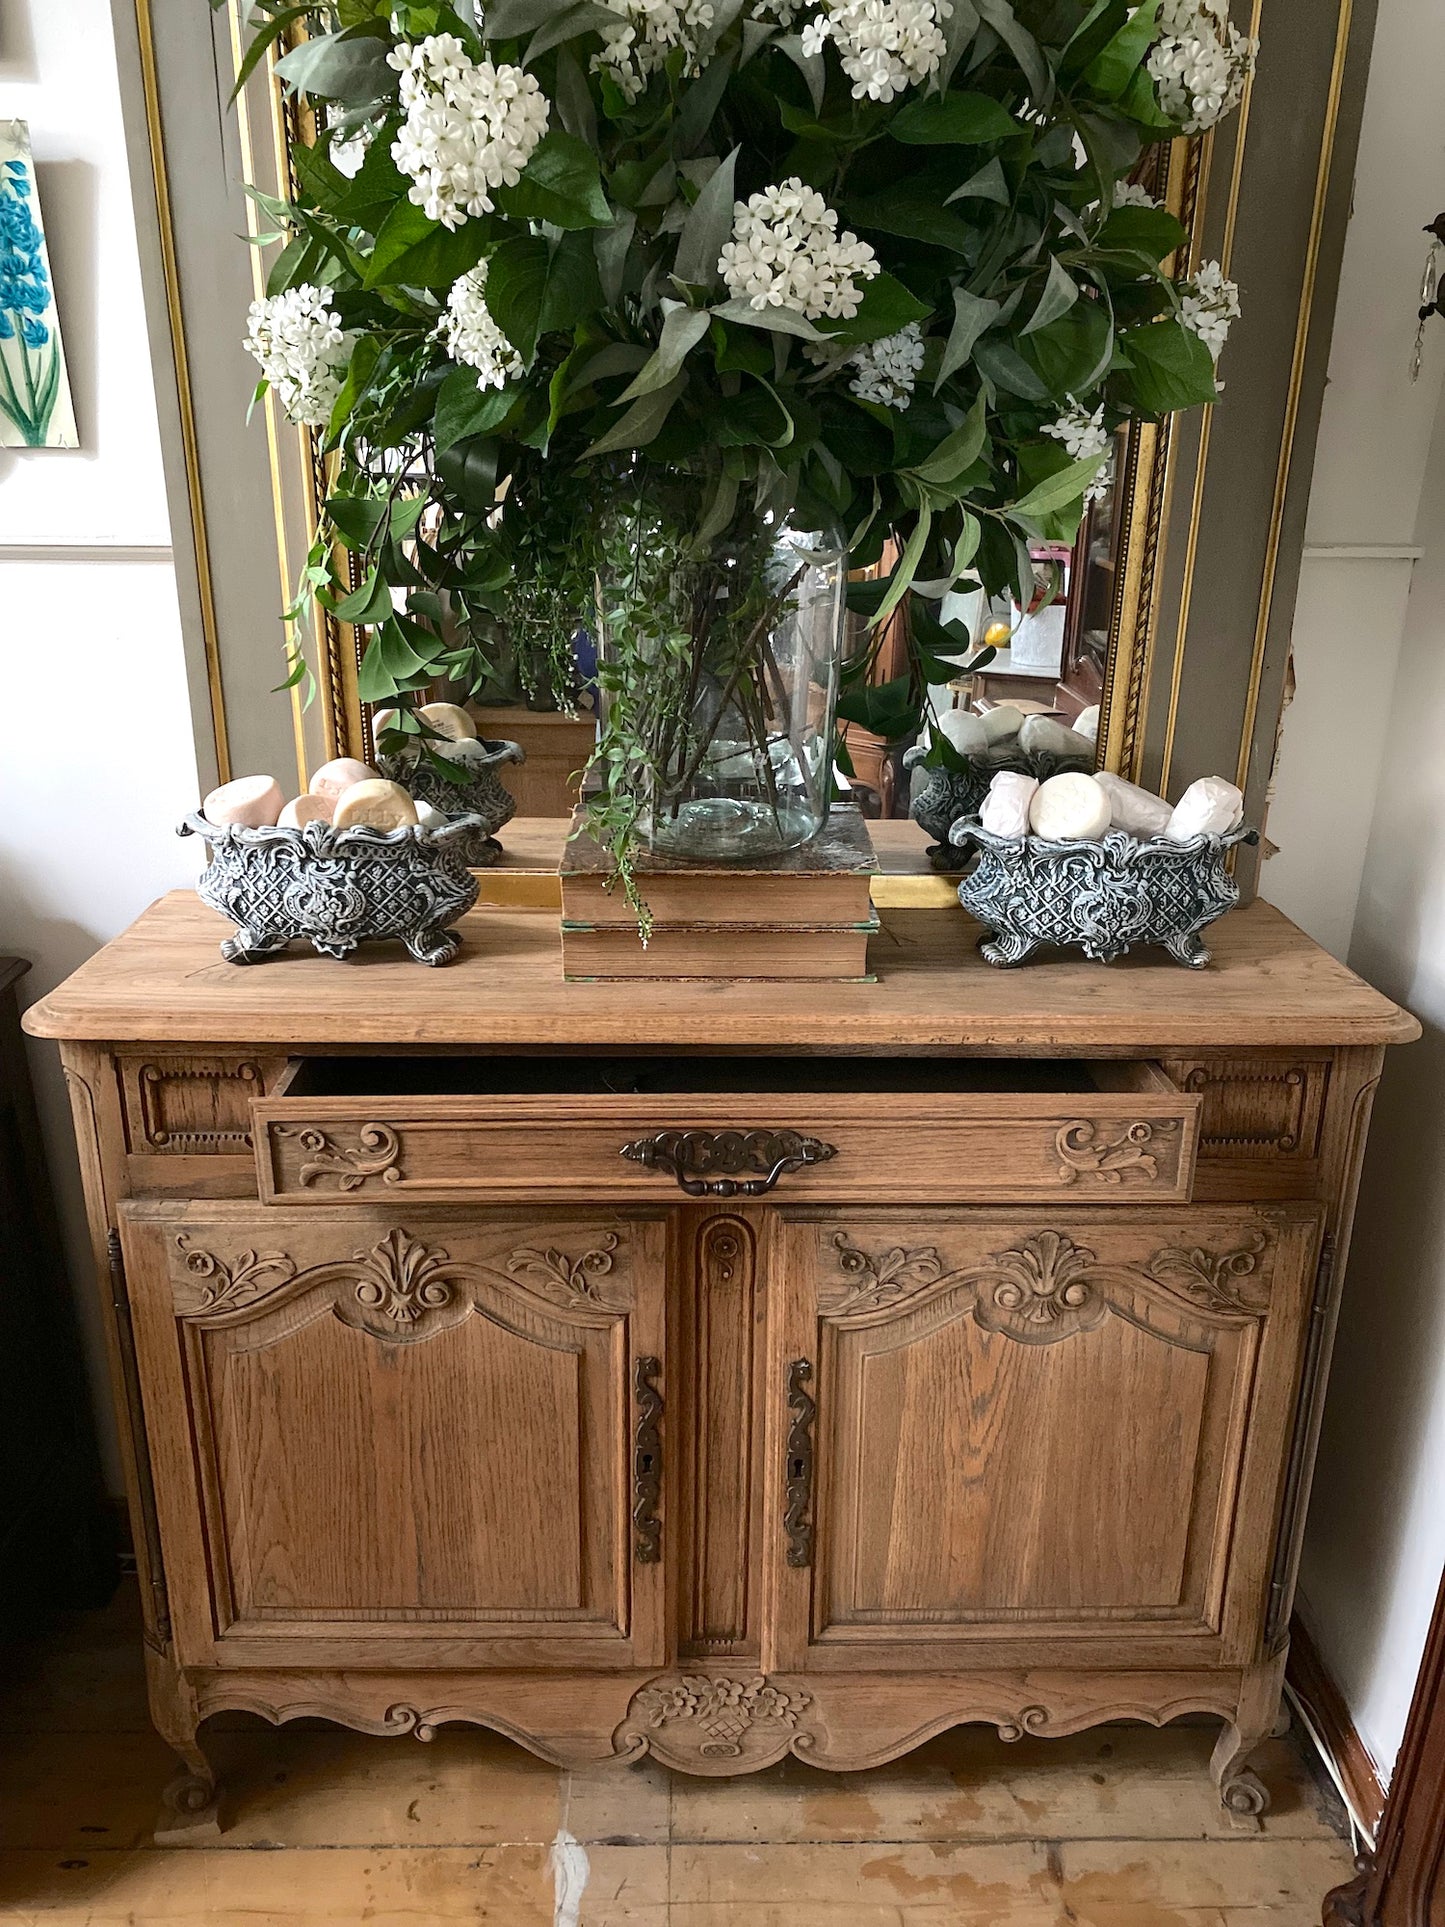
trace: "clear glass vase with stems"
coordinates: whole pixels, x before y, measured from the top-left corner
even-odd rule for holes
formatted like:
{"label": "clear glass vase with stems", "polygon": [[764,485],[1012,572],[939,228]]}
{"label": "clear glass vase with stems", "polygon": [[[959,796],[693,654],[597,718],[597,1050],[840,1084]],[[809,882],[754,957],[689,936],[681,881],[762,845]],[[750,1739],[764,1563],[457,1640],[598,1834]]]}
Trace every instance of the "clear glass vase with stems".
{"label": "clear glass vase with stems", "polygon": [[773,508],[739,500],[723,474],[704,476],[639,463],[617,483],[605,511],[598,574],[599,677],[604,705],[598,759],[614,820],[627,817],[641,845],[666,856],[703,863],[744,864],[803,846],[819,833],[827,817],[832,787],[835,710],[844,637],[846,548],[837,530],[807,530]]}

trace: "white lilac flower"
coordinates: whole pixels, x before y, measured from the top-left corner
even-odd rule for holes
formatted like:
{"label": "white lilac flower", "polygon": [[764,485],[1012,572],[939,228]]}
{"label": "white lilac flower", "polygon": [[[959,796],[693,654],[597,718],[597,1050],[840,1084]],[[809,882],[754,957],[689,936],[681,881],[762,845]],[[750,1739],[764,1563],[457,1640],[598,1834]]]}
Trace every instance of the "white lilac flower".
{"label": "white lilac flower", "polygon": [[1190,134],[1209,128],[1237,106],[1257,58],[1259,42],[1236,28],[1228,19],[1227,0],[1162,0],[1159,15],[1160,36],[1147,57],[1146,68],[1155,83],[1162,111]]}
{"label": "white lilac flower", "polygon": [[618,18],[616,27],[602,26],[603,50],[592,59],[593,70],[608,73],[628,102],[637,100],[651,75],[662,68],[673,48],[684,48],[690,66],[697,60],[700,38],[714,26],[713,0],[602,0]]}
{"label": "white lilac flower", "polygon": [[906,408],[913,393],[925,353],[921,327],[915,322],[884,338],[865,344],[849,357],[849,366],[855,371],[849,384],[851,392],[861,400],[900,410]]}
{"label": "white lilac flower", "polygon": [[453,284],[448,296],[447,312],[441,319],[437,331],[451,360],[476,369],[479,387],[503,388],[508,380],[523,374],[525,363],[492,315],[484,299],[489,264],[484,261]]}
{"label": "white lilac flower", "polygon": [[1161,204],[1141,185],[1131,182],[1121,184],[1116,187],[1113,198],[1115,208],[1134,207],[1149,209],[1158,209]]}
{"label": "white lilac flower", "polygon": [[786,28],[791,26],[798,15],[816,6],[818,0],[755,0],[751,12],[753,17],[774,20]]}
{"label": "white lilac flower", "polygon": [[795,177],[735,204],[732,238],[722,249],[718,267],[732,296],[749,299],[753,309],[786,308],[810,318],[852,318],[863,299],[855,278],[871,279],[881,271],[873,249],[850,232],[838,233],[838,217],[819,193]]}
{"label": "white lilac flower", "polygon": [[[1060,441],[1072,461],[1094,459],[1109,450],[1113,437],[1103,421],[1104,408],[1102,403],[1091,413],[1071,395],[1068,408],[1054,421],[1043,426],[1042,433]],[[1084,497],[1086,504],[1094,502],[1107,492],[1108,482],[1102,475],[1091,484]]]}
{"label": "white lilac flower", "polygon": [[1225,277],[1218,262],[1206,262],[1201,265],[1192,279],[1180,284],[1180,321],[1203,341],[1216,362],[1225,345],[1231,324],[1241,315],[1238,286]]}
{"label": "white lilac flower", "polygon": [[259,362],[263,375],[280,400],[290,420],[302,425],[325,425],[341,389],[352,345],[341,327],[339,315],[329,306],[329,291],[303,283],[285,292],[251,303],[245,348]]}
{"label": "white lilac flower", "polygon": [[390,151],[399,169],[414,181],[408,198],[449,229],[493,209],[492,190],[516,183],[549,125],[549,106],[535,77],[513,66],[473,61],[456,35],[429,36],[416,46],[400,43],[386,58],[401,73],[400,94],[406,118]]}
{"label": "white lilac flower", "polygon": [[948,49],[940,23],[952,16],[952,0],[823,0],[823,9],[802,29],[803,52],[818,53],[830,37],[837,47],[844,72],[852,82],[853,97],[888,102],[910,86],[923,83],[936,72]]}

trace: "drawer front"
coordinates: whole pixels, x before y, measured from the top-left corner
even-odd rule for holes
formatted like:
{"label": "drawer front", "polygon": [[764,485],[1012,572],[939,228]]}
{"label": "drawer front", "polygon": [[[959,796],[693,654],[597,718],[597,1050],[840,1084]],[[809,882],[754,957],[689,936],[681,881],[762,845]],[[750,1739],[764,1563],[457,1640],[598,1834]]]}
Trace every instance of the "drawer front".
{"label": "drawer front", "polygon": [[586,1097],[271,1098],[255,1104],[259,1194],[267,1202],[485,1201],[578,1196],[634,1201],[762,1195],[878,1201],[1004,1201],[1052,1198],[1107,1204],[1187,1201],[1191,1196],[1201,1100],[1160,1077],[1143,1089],[1041,1094]]}

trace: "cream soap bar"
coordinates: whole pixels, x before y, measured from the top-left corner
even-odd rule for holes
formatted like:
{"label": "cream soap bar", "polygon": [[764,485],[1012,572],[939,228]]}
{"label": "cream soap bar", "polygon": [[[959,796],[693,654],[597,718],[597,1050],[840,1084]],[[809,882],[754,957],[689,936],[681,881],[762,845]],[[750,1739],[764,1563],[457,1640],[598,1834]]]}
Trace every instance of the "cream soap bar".
{"label": "cream soap bar", "polygon": [[258,775],[238,778],[211,790],[202,803],[202,813],[208,821],[218,826],[264,827],[277,825],[285,801],[279,785],[273,777]]}

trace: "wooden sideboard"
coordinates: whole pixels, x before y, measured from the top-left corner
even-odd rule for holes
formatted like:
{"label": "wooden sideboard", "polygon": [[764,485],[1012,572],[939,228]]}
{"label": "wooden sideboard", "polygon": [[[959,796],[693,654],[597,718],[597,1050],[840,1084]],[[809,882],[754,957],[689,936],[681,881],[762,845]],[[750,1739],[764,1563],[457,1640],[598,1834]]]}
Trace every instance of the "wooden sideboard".
{"label": "wooden sideboard", "polygon": [[563,985],[554,915],[487,906],[468,917],[460,961],[437,973],[374,955],[343,964],[301,955],[242,970],[219,960],[220,920],[182,892],[166,898],[27,1015],[31,1031],[63,1041],[108,1328],[145,1607],[152,1712],[187,1769],[168,1795],[167,1839],[215,1829],[215,1783],[197,1729],[226,1708],[427,1738],[444,1721],[480,1722],[565,1765],[652,1755],[690,1773],[737,1774],[791,1753],[834,1769],[880,1763],[959,1721],[989,1721],[1004,1737],[1209,1712],[1224,1722],[1212,1769],[1225,1802],[1247,1824],[1267,1798],[1246,1760],[1276,1719],[1303,1514],[1357,1177],[1383,1052],[1418,1026],[1260,903],[1216,926],[1216,966],[1198,975],[1155,960],[989,970],[958,910],[885,910],[874,984]]}

